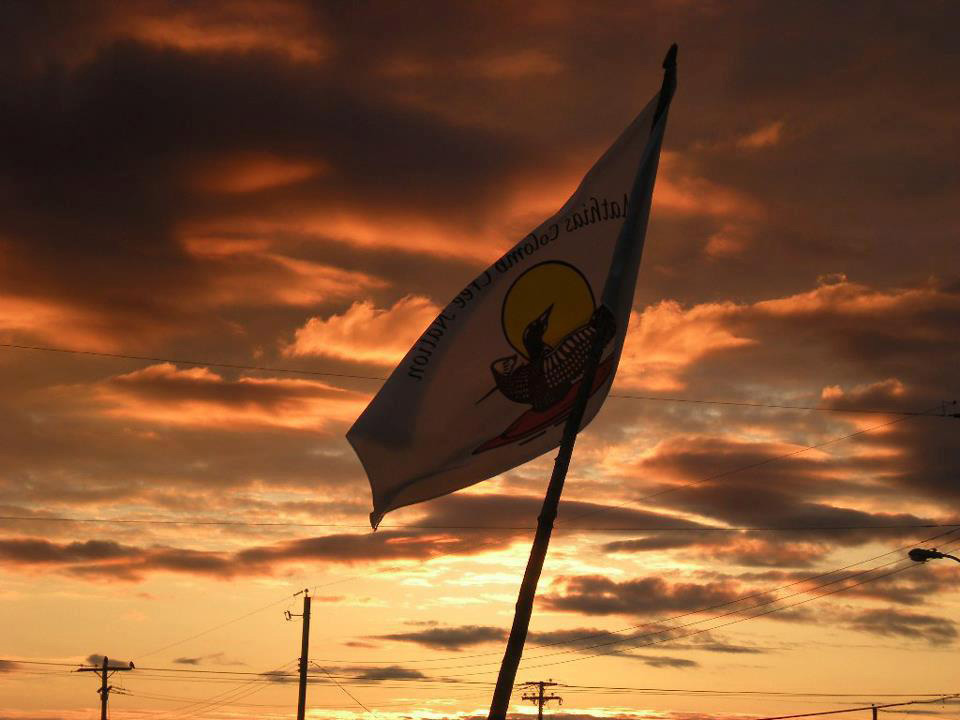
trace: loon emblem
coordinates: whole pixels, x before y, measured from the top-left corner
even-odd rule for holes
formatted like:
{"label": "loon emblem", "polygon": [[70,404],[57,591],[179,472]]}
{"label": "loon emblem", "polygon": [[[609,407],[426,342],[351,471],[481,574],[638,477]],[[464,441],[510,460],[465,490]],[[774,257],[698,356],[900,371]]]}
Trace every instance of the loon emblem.
{"label": "loon emblem", "polygon": [[[478,404],[498,392],[508,400],[530,407],[497,437],[493,438],[474,450],[474,454],[505,445],[530,441],[564,420],[568,415],[581,380],[591,348],[598,342],[605,348],[617,334],[616,323],[607,307],[596,305],[589,283],[578,269],[566,262],[548,261],[532,267],[517,278],[505,296],[501,317],[505,338],[516,352],[491,361],[490,366],[494,387],[479,400]],[[591,392],[596,392],[611,374],[613,358],[609,356],[599,367]]]}
{"label": "loon emblem", "polygon": [[528,324],[523,333],[523,343],[529,362],[519,364],[517,354],[497,359],[490,366],[498,390],[509,399],[515,402],[529,404],[537,411],[547,410],[566,396],[575,381],[582,374],[590,349],[600,334],[600,343],[605,347],[616,333],[613,318],[605,307],[601,306],[595,310],[590,322],[574,329],[564,336],[554,347],[543,340],[554,305],[550,304],[542,314]]}

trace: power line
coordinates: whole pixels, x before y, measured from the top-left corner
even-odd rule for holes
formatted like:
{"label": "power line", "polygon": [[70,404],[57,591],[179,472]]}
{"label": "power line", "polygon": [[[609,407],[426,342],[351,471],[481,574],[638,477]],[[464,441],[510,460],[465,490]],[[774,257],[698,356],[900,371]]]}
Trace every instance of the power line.
{"label": "power line", "polygon": [[[942,692],[913,692],[887,693],[870,691],[834,693],[830,692],[797,690],[781,691],[761,689],[740,689],[722,690],[714,688],[675,688],[589,685],[560,682],[557,686],[574,691],[596,691],[601,694],[605,692],[632,693],[655,695],[672,695],[677,694],[707,696],[747,696],[791,698],[832,698],[836,699],[869,697],[876,698],[915,698],[919,697],[934,698],[936,702],[953,694]],[[435,685],[450,685],[440,680],[433,680],[422,683],[415,680],[396,687],[413,690],[410,685],[414,684]],[[196,698],[168,696],[157,696],[156,699],[181,700],[195,702]],[[457,683],[490,687],[493,683],[460,681]],[[266,673],[259,673],[264,681],[274,682],[273,678]],[[372,683],[384,688],[394,687],[386,683]],[[138,674],[138,678],[156,678],[148,674]],[[344,678],[342,676],[329,674],[328,679]],[[293,678],[295,674],[287,673],[279,676]],[[274,707],[274,705],[257,704],[258,707]],[[236,682],[224,677],[221,682]],[[137,692],[136,695],[147,697],[143,693]],[[288,707],[284,704],[275,707]]]}
{"label": "power line", "polygon": [[[731,532],[735,531],[774,532],[881,530],[929,529],[952,527],[960,527],[959,523],[917,523],[895,524],[762,526],[614,526],[574,527],[564,526],[562,530],[588,532]],[[54,516],[30,516],[0,515],[0,521],[56,522],[95,524],[166,525],[260,527],[326,528],[337,529],[369,529],[369,524],[329,523],[313,523],[286,521],[254,521],[171,519],[109,518]],[[536,526],[472,525],[437,525],[399,524],[395,525],[381,525],[379,530],[483,530],[526,531],[535,530]],[[605,507],[594,512],[607,512]],[[617,509],[624,506],[616,506],[610,509]]]}
{"label": "power line", "polygon": [[345,694],[365,711],[368,713],[373,714],[371,710],[366,706],[344,687],[324,668],[315,662],[311,663],[317,667],[329,678],[331,682]]}
{"label": "power line", "polygon": [[289,595],[256,609],[245,614],[219,624],[178,641],[170,643],[153,650],[133,656],[134,660],[150,656],[200,637],[239,621],[289,600],[294,595]]}
{"label": "power line", "polygon": [[[207,361],[84,350],[49,346],[42,346],[8,343],[0,343],[0,349],[34,351],[149,362],[158,362],[199,367],[212,367],[239,370],[375,381],[385,382],[387,377],[305,369]],[[701,404],[740,407],[778,409],[855,414],[878,414],[903,416],[960,417],[960,413],[913,412],[888,409],[855,409],[769,403],[638,395],[610,393],[607,397],[625,400]]]}
{"label": "power line", "polygon": [[[646,623],[621,630],[592,635],[561,642],[541,645],[536,647],[546,647],[558,645],[571,645],[576,642],[594,637],[607,636],[627,630],[656,625],[698,613],[736,604],[748,599],[823,577],[869,562],[894,553],[902,552],[902,547],[877,556],[825,573],[801,579],[780,587],[751,594],[717,605],[705,608],[700,608],[668,619]],[[802,601],[725,623],[698,630],[678,637],[674,636],[642,645],[633,645],[638,647],[671,640],[676,640],[784,610],[859,586],[905,570],[916,565],[911,563],[902,568],[821,594],[806,599]],[[258,680],[272,681],[277,675],[269,675],[261,672],[147,667],[140,667],[139,671],[168,673],[171,677],[179,675],[205,675],[223,679],[240,676],[254,677]],[[739,611],[735,610],[729,613],[661,631],[582,648],[576,648],[558,653],[552,653],[531,658],[536,660],[561,654],[567,654],[606,645],[628,643],[644,637],[660,635],[697,624],[716,620]],[[811,589],[794,593],[785,597],[776,598],[766,603],[755,605],[751,610],[764,605],[775,604],[798,595],[812,593],[839,582],[845,582],[854,577],[865,575],[893,564],[897,564],[904,561],[898,560],[891,563],[872,568],[825,583]],[[5,662],[19,664],[58,667],[76,667],[74,663],[4,659]],[[603,655],[608,653],[599,653],[581,658],[535,666],[542,667]],[[359,660],[329,661],[324,662],[375,664],[375,662]],[[930,542],[957,531],[953,530],[918,542]],[[486,663],[446,668],[435,668],[436,670],[478,667]],[[467,659],[471,657],[488,656],[497,653],[484,653],[472,656],[460,656],[454,659]],[[438,680],[423,678],[432,682],[442,682],[442,678]],[[349,676],[338,676],[347,679],[361,679]],[[283,674],[284,677],[296,677],[291,674]],[[394,659],[393,663],[408,662]]]}
{"label": "power line", "polygon": [[[160,718],[176,718],[184,716],[184,711],[194,715],[198,713],[206,713],[219,707],[228,706],[231,702],[248,697],[266,686],[256,687],[262,681],[258,677],[204,699],[197,700],[170,711],[165,715],[161,715]],[[266,673],[257,673],[263,678],[267,678],[274,673],[281,672],[291,665],[294,661],[289,661]],[[252,688],[253,692],[246,692]]]}
{"label": "power line", "polygon": [[[798,580],[776,587],[762,590],[727,601],[710,606],[698,608],[666,618],[654,620],[609,631],[601,632],[561,641],[531,645],[531,650],[567,645],[574,645],[583,641],[616,635],[646,627],[655,627],[694,615],[736,605],[744,601],[778,592],[799,585],[831,576],[894,554],[902,554],[908,549],[918,544],[924,544],[939,540],[958,531],[954,529],[897,548],[893,550],[828,571],[804,577]],[[326,663],[347,664],[359,662],[363,664],[406,664],[462,660],[502,655],[500,651],[424,659],[394,659],[386,661],[356,660],[322,660]],[[619,642],[627,642],[632,638],[627,638]],[[847,575],[844,579],[857,576]],[[542,655],[538,657],[548,657],[551,655]]]}
{"label": "power line", "polygon": [[928,700],[915,700],[906,702],[885,704],[817,712],[767,717],[755,719],[758,720],[790,720],[796,718],[801,718],[846,713],[864,711],[874,709],[882,709],[886,708],[920,704],[932,704],[955,698],[960,696],[956,694],[951,694]]}
{"label": "power line", "polygon": [[585,512],[574,516],[568,521],[575,521],[586,517],[621,508],[685,489],[747,470],[752,469],[818,449],[880,429],[900,423],[923,414],[919,413],[912,416],[904,416],[847,434],[833,438],[786,453],[737,467],[701,478],[681,485],[664,489],[618,505],[608,506]]}
{"label": "power line", "polygon": [[728,690],[677,688],[638,687],[622,686],[602,686],[561,683],[557,686],[578,690],[589,690],[620,691],[646,693],[685,693],[701,695],[740,695],[747,696],[796,697],[850,698],[871,697],[877,698],[930,697],[938,700],[951,694],[942,692],[932,693],[879,693],[873,692],[851,693],[827,693],[820,691],[780,691],[758,690]]}
{"label": "power line", "polygon": [[[645,647],[669,641],[679,640],[788,609],[869,583],[912,568],[916,565],[911,562],[903,567],[880,575],[787,605],[770,609],[763,612],[686,633],[678,636],[672,635],[646,643],[636,644],[632,641],[642,638],[673,633],[678,629],[716,620],[740,612],[735,610],[711,618],[707,618],[664,630],[614,641],[537,656],[528,659],[534,660],[581,652],[592,648],[629,643],[631,647]],[[755,605],[752,609],[778,603],[795,596],[814,592],[837,582],[844,582],[853,577],[866,574],[904,561],[899,560],[826,583],[810,590],[803,591]],[[574,662],[614,654],[618,650],[612,650],[559,661],[525,666],[525,671]],[[496,663],[483,663],[470,665],[434,668],[434,670],[456,669],[478,667]],[[445,677],[463,677],[488,674],[493,671],[487,670],[479,672],[456,675],[448,675]],[[732,605],[740,599],[724,604]],[[695,614],[700,611],[692,611],[686,615]]]}
{"label": "power line", "polygon": [[[911,569],[916,565],[912,563],[902,567],[874,577],[865,579],[857,583],[839,588],[781,607],[775,607],[766,611],[709,627],[696,630],[680,636],[671,636],[661,639],[637,645],[631,645],[631,647],[645,647],[667,641],[680,640],[724,627],[744,622],[799,606],[835,594]],[[569,663],[613,654],[618,651],[605,652],[559,661],[530,666],[524,669],[529,670]],[[676,629],[669,629],[660,633],[650,633],[653,634],[662,634],[670,632]],[[864,572],[871,572],[885,566],[881,566]],[[570,650],[560,654],[565,654],[578,651]],[[682,627],[686,627],[698,623],[690,623]],[[778,602],[786,598],[778,598],[775,602]],[[620,643],[607,643],[611,645]],[[733,614],[732,612],[724,615]],[[896,563],[887,563],[891,565]]]}

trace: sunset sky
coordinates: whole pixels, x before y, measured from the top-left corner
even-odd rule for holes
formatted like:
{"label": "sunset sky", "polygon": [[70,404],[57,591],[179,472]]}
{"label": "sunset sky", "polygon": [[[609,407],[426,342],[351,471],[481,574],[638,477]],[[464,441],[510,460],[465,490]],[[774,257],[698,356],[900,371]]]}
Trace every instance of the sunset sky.
{"label": "sunset sky", "polygon": [[[11,0],[0,12],[0,720],[77,720],[99,717],[98,678],[73,670],[105,655],[138,668],[113,677],[109,716],[115,720],[293,718],[300,636],[298,589],[314,595],[308,718],[478,720],[486,715],[553,454],[456,494],[391,513],[373,534],[369,483],[344,434],[419,334],[456,292],[564,202],[588,168],[660,87],[664,51],[679,43],[678,76],[623,361],[605,408],[578,440],[517,681],[554,680],[565,703],[548,714],[574,720],[744,720],[960,694],[960,566],[948,560],[911,565],[908,547],[960,548],[960,418],[960,342],[959,4],[947,2],[308,2],[304,0],[201,2]],[[889,713],[957,717],[960,701],[890,709]],[[536,713],[515,691],[513,713]]]}

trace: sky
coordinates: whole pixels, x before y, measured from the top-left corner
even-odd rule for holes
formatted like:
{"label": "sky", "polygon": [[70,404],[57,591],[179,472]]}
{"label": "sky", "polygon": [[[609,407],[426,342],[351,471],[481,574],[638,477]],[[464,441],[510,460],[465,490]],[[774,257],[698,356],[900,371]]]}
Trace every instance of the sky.
{"label": "sky", "polygon": [[[945,2],[371,2],[33,2],[0,6],[0,344],[0,719],[99,718],[96,676],[73,671],[107,656],[138,669],[113,676],[113,720],[293,718],[300,637],[301,589],[312,592],[310,718],[453,719],[484,718],[551,464],[550,454],[461,492],[391,513],[376,534],[369,530],[370,488],[344,434],[419,334],[458,291],[565,201],[587,169],[660,87],[665,49],[679,43],[679,86],[672,105],[623,361],[605,408],[578,440],[517,680],[559,682],[548,715],[573,720],[741,720],[921,699],[959,691],[954,670],[960,635],[960,568],[948,560],[911,565],[908,547],[960,548],[960,459],[957,418],[960,313],[957,4]],[[945,718],[958,710],[950,700],[889,710]],[[511,712],[523,718],[536,711],[516,690]]]}

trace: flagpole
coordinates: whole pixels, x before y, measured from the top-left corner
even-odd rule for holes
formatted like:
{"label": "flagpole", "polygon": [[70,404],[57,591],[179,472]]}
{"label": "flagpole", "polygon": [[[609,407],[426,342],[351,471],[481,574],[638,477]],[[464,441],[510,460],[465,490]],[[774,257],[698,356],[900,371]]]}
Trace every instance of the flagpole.
{"label": "flagpole", "polygon": [[[596,340],[592,346],[574,404],[565,425],[558,453],[538,521],[536,532],[516,603],[514,620],[506,647],[491,705],[488,720],[505,720],[528,629],[537,587],[545,559],[565,480],[577,435],[589,400],[605,344],[602,328],[596,327]],[[669,50],[663,64],[665,72],[658,105],[653,121],[654,126],[669,106],[676,84],[676,59],[677,47],[675,43]],[[591,322],[601,323],[601,316],[597,313]],[[632,202],[631,207],[637,212],[638,203]],[[611,271],[617,273],[616,261]]]}

